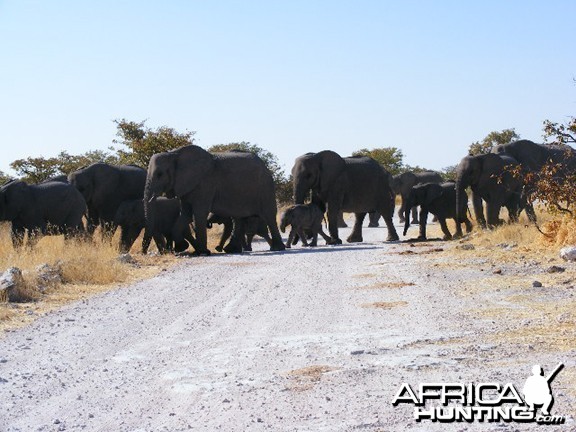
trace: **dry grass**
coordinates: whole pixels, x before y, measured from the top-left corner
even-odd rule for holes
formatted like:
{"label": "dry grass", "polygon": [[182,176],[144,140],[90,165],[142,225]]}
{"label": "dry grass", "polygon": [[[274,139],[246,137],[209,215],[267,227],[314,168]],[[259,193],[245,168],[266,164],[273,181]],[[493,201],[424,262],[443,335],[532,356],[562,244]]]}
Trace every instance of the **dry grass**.
{"label": "dry grass", "polygon": [[[178,258],[168,254],[159,256],[143,255],[140,252],[142,238],[137,239],[130,252],[134,260],[134,263],[123,263],[117,260],[119,254],[117,248],[119,241],[119,231],[115,236],[112,243],[102,242],[97,230],[93,242],[65,242],[62,236],[47,236],[41,239],[33,250],[26,248],[16,251],[12,247],[9,224],[3,223],[0,227],[0,273],[11,267],[18,267],[23,271],[24,287],[20,290],[25,302],[16,304],[12,303],[0,302],[0,331],[24,325],[45,313],[67,303],[117,288],[121,285],[152,277],[178,262]],[[43,264],[53,265],[61,261],[62,283],[51,286],[43,294],[38,291],[36,277],[36,268]],[[217,225],[208,232],[208,247],[213,250],[218,243],[223,229]],[[156,251],[153,241],[149,251]]]}
{"label": "dry grass", "polygon": [[[117,261],[118,253],[117,247],[119,234],[116,235],[112,243],[102,242],[97,232],[93,243],[76,241],[65,242],[63,236],[47,236],[41,239],[34,249],[24,248],[18,251],[13,249],[10,237],[8,224],[1,224],[0,229],[0,273],[10,267],[17,267],[22,270],[24,285],[19,291],[25,298],[23,304],[0,302],[0,331],[24,325],[43,314],[67,303],[116,288],[119,284],[127,283],[153,276],[162,269],[176,262],[176,258],[168,255],[155,257],[138,254],[141,238],[136,242],[132,250],[135,262],[130,264]],[[43,264],[55,265],[60,262],[62,282],[48,286],[44,293],[39,293],[36,268]]]}
{"label": "dry grass", "polygon": [[313,388],[315,384],[319,383],[324,375],[327,373],[332,372],[339,369],[334,367],[325,365],[313,365],[310,366],[290,371],[287,374],[290,381],[286,387],[288,390],[295,391],[305,391]]}

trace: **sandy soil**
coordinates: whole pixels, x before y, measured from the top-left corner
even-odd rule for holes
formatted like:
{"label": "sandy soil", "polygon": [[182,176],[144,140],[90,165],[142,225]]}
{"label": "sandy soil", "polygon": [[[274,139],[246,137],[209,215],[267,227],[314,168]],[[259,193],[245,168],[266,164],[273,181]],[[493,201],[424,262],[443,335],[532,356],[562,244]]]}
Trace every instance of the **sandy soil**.
{"label": "sandy soil", "polygon": [[[266,252],[263,243],[255,244],[256,252],[239,256],[220,255],[183,259],[181,264],[156,277],[64,307],[41,318],[27,327],[6,333],[0,340],[0,431],[178,431],[183,430],[390,431],[479,430],[488,431],[541,430],[575,430],[576,386],[576,339],[567,324],[573,321],[574,287],[569,283],[554,285],[543,276],[547,262],[521,268],[503,267],[475,257],[474,251],[455,250],[460,243],[384,244],[385,228],[364,229],[364,243],[312,249],[297,248],[281,253]],[[567,366],[552,383],[556,402],[552,413],[568,415],[568,422],[560,427],[510,423],[443,424],[414,422],[410,405],[392,406],[391,402],[403,381],[416,387],[420,382],[513,382],[520,390],[535,363],[549,370],[561,361]],[[529,282],[540,276],[547,283],[535,289]],[[574,268],[566,264],[565,280]]]}

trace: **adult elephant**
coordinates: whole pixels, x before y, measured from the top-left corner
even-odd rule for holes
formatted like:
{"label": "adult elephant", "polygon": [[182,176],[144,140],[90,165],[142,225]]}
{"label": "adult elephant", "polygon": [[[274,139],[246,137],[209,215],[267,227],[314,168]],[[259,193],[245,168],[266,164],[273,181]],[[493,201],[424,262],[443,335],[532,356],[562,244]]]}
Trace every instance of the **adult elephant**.
{"label": "adult elephant", "polygon": [[[144,198],[147,223],[153,222],[150,211],[150,205],[160,194],[165,193],[179,198],[181,202],[181,212],[180,223],[188,223],[194,220],[196,232],[196,254],[208,254],[206,231],[208,214],[212,212],[221,216],[238,219],[253,216],[260,216],[269,228],[272,240],[271,250],[279,251],[285,249],[276,221],[277,210],[274,183],[271,173],[259,157],[249,152],[235,151],[212,154],[194,144],[168,152],[156,154],[151,158],[148,169]],[[234,252],[242,252],[240,234],[233,233],[237,247]],[[180,249],[179,245],[183,239],[175,237],[176,251]]]}
{"label": "adult elephant", "polygon": [[539,171],[546,163],[550,161],[554,163],[564,163],[567,170],[576,171],[576,151],[568,146],[543,145],[535,143],[529,140],[519,140],[511,143],[496,146],[492,149],[492,153],[509,155],[515,159],[522,165],[522,169],[526,171],[533,172]]}
{"label": "adult elephant", "polygon": [[354,212],[356,217],[353,229],[347,240],[349,242],[362,242],[362,224],[367,212],[377,211],[383,215],[388,229],[388,241],[398,240],[398,236],[392,221],[392,215],[394,207],[394,195],[390,187],[389,174],[378,162],[371,158],[363,156],[355,156],[343,158],[333,151],[327,150],[316,153],[308,153],[297,158],[292,169],[295,202],[302,205],[312,189],[312,197],[326,205],[331,244],[342,244],[338,234],[338,219],[341,212]]}
{"label": "adult elephant", "polygon": [[133,165],[115,165],[99,162],[80,169],[69,174],[68,181],[80,191],[86,202],[88,210],[88,222],[87,229],[91,236],[97,226],[101,226],[103,238],[111,238],[117,227],[114,218],[119,207],[122,202],[135,199],[142,199],[146,178],[146,170]]}
{"label": "adult elephant", "polygon": [[[499,218],[500,209],[504,206],[508,209],[510,222],[515,222],[521,209],[522,199],[522,181],[511,173],[508,169],[519,165],[517,161],[508,155],[491,153],[474,156],[465,156],[457,167],[456,190],[456,204],[457,220],[463,220],[464,216],[463,212],[465,207],[463,201],[467,199],[465,192],[466,187],[471,187],[474,212],[477,221],[482,227],[498,225],[502,222]],[[484,215],[482,200],[486,201],[486,219]]]}
{"label": "adult elephant", "polygon": [[[492,150],[493,154],[508,155],[514,158],[520,163],[523,174],[538,172],[548,163],[561,164],[561,169],[556,172],[555,177],[562,179],[568,174],[576,172],[576,152],[571,146],[546,145],[538,144],[528,140],[519,140],[514,142],[502,145],[495,146]],[[532,205],[527,205],[526,210],[529,220],[536,222],[536,217]],[[528,183],[524,185],[524,195],[529,196],[533,190],[535,185]]]}
{"label": "adult elephant", "polygon": [[[392,176],[391,181],[391,186],[394,193],[401,196],[401,205],[397,213],[401,223],[405,223],[405,212],[406,204],[412,188],[417,184],[434,183],[438,184],[444,181],[442,177],[438,172],[432,171],[413,172],[410,171]],[[369,214],[370,220],[369,227],[379,227],[378,221],[380,217],[380,214],[374,212]],[[417,207],[411,208],[412,214],[412,223],[416,224],[419,223]]]}
{"label": "adult elephant", "polygon": [[82,219],[86,211],[86,204],[81,194],[72,186],[68,184],[54,181],[41,183],[36,185],[29,185],[23,181],[13,180],[0,187],[0,220],[12,222],[11,236],[14,247],[18,248],[22,246],[26,231],[28,231],[28,246],[33,246],[37,241],[40,235],[53,234],[64,234],[66,238],[83,235],[84,229]]}

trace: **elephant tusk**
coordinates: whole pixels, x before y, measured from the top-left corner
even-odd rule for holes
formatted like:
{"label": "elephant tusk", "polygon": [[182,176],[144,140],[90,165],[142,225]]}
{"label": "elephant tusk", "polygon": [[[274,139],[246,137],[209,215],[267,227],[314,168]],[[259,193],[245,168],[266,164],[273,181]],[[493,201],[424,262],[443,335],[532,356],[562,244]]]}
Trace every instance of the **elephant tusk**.
{"label": "elephant tusk", "polygon": [[156,198],[156,194],[152,194],[151,198],[148,201],[148,203],[151,203],[156,200],[157,196]]}

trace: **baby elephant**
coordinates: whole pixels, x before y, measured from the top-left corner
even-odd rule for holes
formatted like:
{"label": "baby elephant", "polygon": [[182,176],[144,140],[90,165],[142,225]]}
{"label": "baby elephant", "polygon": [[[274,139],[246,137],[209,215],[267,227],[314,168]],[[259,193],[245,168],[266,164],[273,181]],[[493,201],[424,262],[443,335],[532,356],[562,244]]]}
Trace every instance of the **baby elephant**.
{"label": "baby elephant", "polygon": [[[160,253],[173,250],[173,231],[180,214],[180,201],[177,199],[170,199],[163,197],[159,197],[153,204],[151,210],[154,214],[153,227],[147,227],[143,202],[141,199],[130,200],[122,202],[117,211],[114,220],[121,228],[121,237],[120,250],[123,252],[128,252],[139,235],[144,228],[144,235],[142,243],[142,253],[146,254],[153,237]],[[186,226],[184,236],[190,243],[193,239],[192,234],[189,226]]]}
{"label": "baby elephant", "polygon": [[[269,235],[268,227],[264,220],[258,216],[252,216],[234,220],[229,217],[225,217],[210,213],[207,222],[207,228],[211,229],[214,224],[224,224],[224,229],[219,242],[215,249],[219,252],[224,251],[230,253],[239,253],[243,251],[252,251],[252,241],[254,236],[258,235],[266,240],[272,246],[272,240]],[[236,228],[239,232],[240,242],[242,250],[236,250],[236,245],[230,246],[225,246],[226,242],[233,236],[234,226],[236,222]]]}
{"label": "baby elephant", "polygon": [[456,221],[456,191],[454,182],[447,182],[442,184],[432,183],[428,183],[417,185],[412,188],[408,198],[405,213],[405,220],[404,235],[406,235],[410,223],[409,212],[412,207],[416,206],[420,206],[420,213],[419,218],[420,230],[418,239],[422,240],[426,240],[426,226],[428,213],[431,213],[437,217],[444,235],[444,240],[451,240],[452,236],[446,225],[446,219],[454,219],[456,222],[456,237],[462,237],[461,223],[465,224],[467,233],[472,230],[472,225],[467,216],[467,208],[468,199],[467,194],[464,193],[461,212],[464,216],[462,220]]}
{"label": "baby elephant", "polygon": [[[284,233],[288,224],[292,227],[285,247],[290,248],[295,236],[299,236],[304,246],[317,246],[318,233],[321,235],[328,244],[331,239],[322,231],[322,222],[324,215],[319,206],[311,203],[312,204],[300,204],[294,205],[285,210],[281,218],[280,230]],[[307,243],[307,233],[312,234],[312,240],[310,244]]]}

